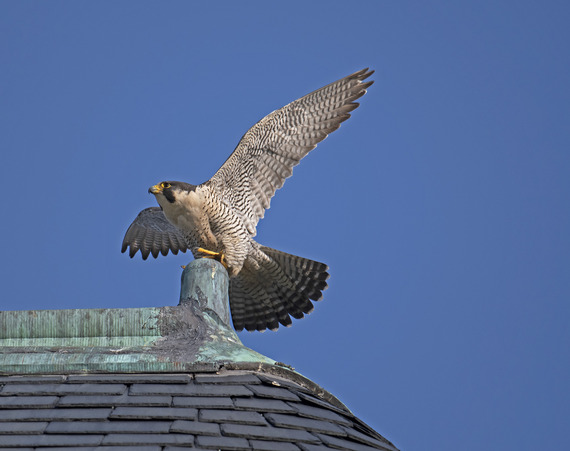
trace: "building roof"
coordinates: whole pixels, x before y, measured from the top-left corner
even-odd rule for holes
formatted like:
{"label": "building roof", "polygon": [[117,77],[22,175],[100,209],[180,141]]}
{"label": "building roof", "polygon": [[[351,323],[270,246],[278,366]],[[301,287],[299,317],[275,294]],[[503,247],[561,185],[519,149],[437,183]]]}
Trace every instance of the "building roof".
{"label": "building roof", "polygon": [[290,376],[291,371],[286,369],[273,370],[265,363],[255,370],[241,369],[237,366],[223,367],[214,373],[106,374],[51,375],[47,376],[9,376],[0,378],[0,446],[30,449],[41,447],[109,450],[131,446],[144,451],[172,450],[190,446],[196,449],[269,450],[311,450],[316,449],[395,450],[394,446],[355,417],[334,398],[303,378]]}
{"label": "building roof", "polygon": [[243,346],[229,325],[229,316],[222,306],[227,306],[227,275],[216,261],[202,259],[194,262],[184,271],[180,306],[145,309],[105,309],[15,312],[0,312],[0,449],[21,449],[136,450],[149,451],[186,449],[261,450],[312,450],[316,449],[397,450],[392,444],[357,418],[334,396],[293,370]]}

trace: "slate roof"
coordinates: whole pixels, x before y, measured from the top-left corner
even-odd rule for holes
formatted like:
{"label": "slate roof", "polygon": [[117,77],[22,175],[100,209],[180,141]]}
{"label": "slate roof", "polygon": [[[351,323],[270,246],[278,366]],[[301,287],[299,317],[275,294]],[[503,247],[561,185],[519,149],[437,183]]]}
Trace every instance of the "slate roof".
{"label": "slate roof", "polygon": [[189,264],[183,272],[179,306],[126,309],[90,309],[0,312],[0,450],[17,449],[148,451],[194,449],[248,450],[304,450],[331,449],[396,451],[393,445],[357,418],[334,396],[293,370],[244,346],[229,325],[227,289],[229,279],[223,266],[214,260],[198,259]]}
{"label": "slate roof", "polygon": [[335,398],[313,383],[289,370],[264,364],[255,370],[241,369],[235,364],[210,373],[115,374],[0,376],[0,449],[49,449],[109,450],[174,451],[179,449],[270,450],[313,450],[334,449],[395,451],[394,446],[358,419]]}

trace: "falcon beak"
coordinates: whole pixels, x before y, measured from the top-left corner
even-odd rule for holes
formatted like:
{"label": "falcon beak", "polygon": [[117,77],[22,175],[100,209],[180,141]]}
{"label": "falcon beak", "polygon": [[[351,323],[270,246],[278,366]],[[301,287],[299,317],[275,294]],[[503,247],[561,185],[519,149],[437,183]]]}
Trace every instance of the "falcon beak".
{"label": "falcon beak", "polygon": [[162,188],[158,185],[154,185],[148,189],[148,192],[156,195],[162,192]]}

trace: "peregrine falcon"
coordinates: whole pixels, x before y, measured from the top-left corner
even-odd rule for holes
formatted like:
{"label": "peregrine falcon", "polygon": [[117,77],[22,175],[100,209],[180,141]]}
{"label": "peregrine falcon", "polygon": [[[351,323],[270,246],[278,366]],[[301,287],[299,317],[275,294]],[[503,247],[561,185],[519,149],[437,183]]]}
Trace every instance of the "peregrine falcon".
{"label": "peregrine falcon", "polygon": [[260,331],[278,329],[279,325],[291,326],[291,317],[299,319],[313,310],[312,300],[318,301],[327,287],[328,265],[263,246],[255,241],[257,223],[270,206],[270,199],[292,173],[293,168],[321,141],[340,126],[359,105],[355,100],[363,96],[373,81],[363,82],[374,72],[363,69],[313,92],[267,115],[248,130],[230,156],[210,180],[198,185],[174,181],[164,181],[149,188],[149,192],[154,194],[160,207],[153,207],[142,210],[127,231],[122,244],[122,253],[128,249],[131,258],[140,250],[144,260],[151,254],[156,258],[160,252],[166,256],[169,250],[175,254],[190,249],[195,258],[204,257],[216,258],[226,267],[230,277],[229,298],[233,324],[236,330]]}

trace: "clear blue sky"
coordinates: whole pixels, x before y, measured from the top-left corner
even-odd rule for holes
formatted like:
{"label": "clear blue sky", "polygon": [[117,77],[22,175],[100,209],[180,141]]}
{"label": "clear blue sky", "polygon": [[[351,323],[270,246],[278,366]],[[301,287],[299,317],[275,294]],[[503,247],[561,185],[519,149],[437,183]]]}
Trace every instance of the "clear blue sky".
{"label": "clear blue sky", "polygon": [[375,82],[350,120],[306,158],[276,196],[258,230],[261,244],[329,263],[331,270],[330,288],[312,314],[279,333],[240,333],[244,344],[293,367],[342,399],[355,413],[405,451],[441,451],[566,449],[570,422],[570,7],[568,1],[482,1],[376,1],[372,2],[6,1],[0,2],[0,138],[3,205],[2,221],[1,308],[6,310],[123,307],[176,305],[181,267],[192,258],[187,254],[143,262],[119,253],[124,232],[140,210],[155,203],[146,188],[165,179],[199,183],[208,179],[225,160],[244,132],[262,116],[311,91],[366,66],[376,69]]}

